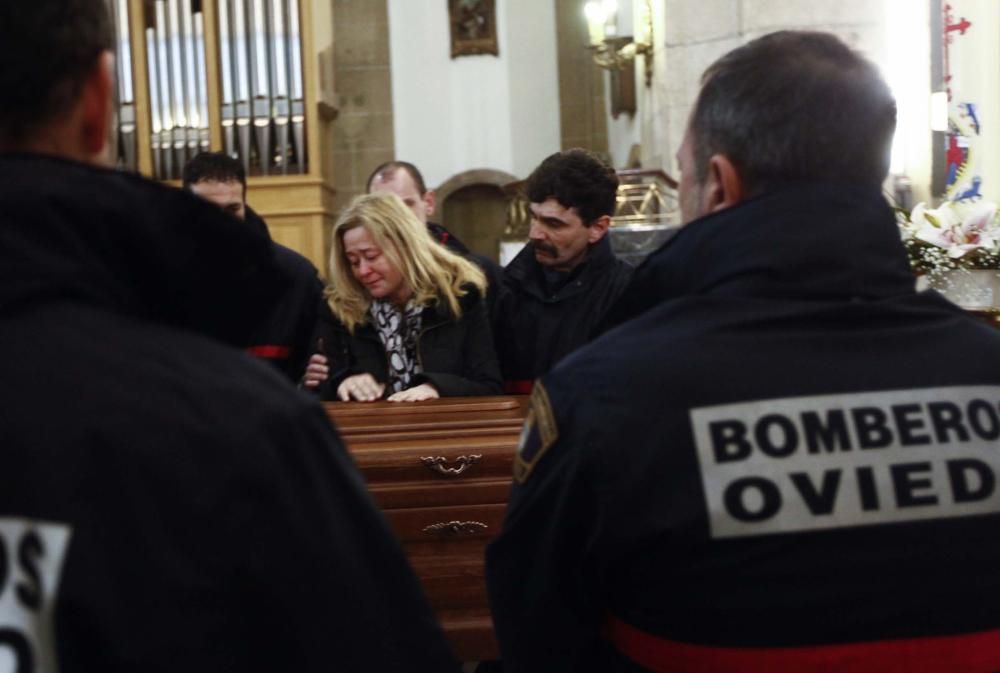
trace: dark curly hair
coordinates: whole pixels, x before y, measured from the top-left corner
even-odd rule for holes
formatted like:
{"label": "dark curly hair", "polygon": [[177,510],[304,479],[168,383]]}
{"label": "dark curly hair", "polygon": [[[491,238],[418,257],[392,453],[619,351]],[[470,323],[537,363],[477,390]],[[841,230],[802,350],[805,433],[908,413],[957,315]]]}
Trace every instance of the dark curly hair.
{"label": "dark curly hair", "polygon": [[114,33],[105,0],[6,0],[0,3],[0,87],[0,143],[17,145],[27,140],[42,127],[66,114],[79,95],[84,79],[96,64],[96,60],[103,51],[114,49]]}
{"label": "dark curly hair", "polygon": [[534,170],[527,180],[525,191],[528,198],[532,203],[541,203],[553,197],[565,208],[575,208],[584,224],[588,226],[600,217],[614,215],[619,181],[614,169],[593,153],[578,147],[550,155]]}
{"label": "dark curly hair", "polygon": [[203,181],[226,182],[239,182],[242,186],[245,194],[246,188],[246,175],[242,162],[222,152],[200,152],[185,165],[182,172],[182,187],[188,190],[195,184]]}

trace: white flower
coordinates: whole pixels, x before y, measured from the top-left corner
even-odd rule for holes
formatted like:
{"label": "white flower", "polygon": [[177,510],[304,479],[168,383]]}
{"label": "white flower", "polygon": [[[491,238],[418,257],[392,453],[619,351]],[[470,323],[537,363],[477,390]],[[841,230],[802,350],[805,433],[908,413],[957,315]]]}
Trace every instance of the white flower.
{"label": "white flower", "polygon": [[997,204],[983,201],[975,203],[964,203],[946,202],[936,209],[928,209],[922,202],[913,208],[908,225],[902,228],[904,239],[912,236],[930,244],[946,250],[949,257],[957,259],[962,257],[971,251],[979,249],[990,250],[996,249],[1000,240],[1000,226],[996,220]]}

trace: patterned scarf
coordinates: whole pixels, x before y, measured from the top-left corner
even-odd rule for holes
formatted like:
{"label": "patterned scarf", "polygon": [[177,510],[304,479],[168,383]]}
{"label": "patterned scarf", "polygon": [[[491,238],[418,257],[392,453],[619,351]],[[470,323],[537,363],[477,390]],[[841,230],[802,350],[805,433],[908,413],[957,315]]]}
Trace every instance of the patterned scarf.
{"label": "patterned scarf", "polygon": [[416,356],[417,342],[421,327],[421,316],[423,308],[411,299],[401,312],[393,303],[377,300],[372,302],[369,309],[375,329],[385,350],[388,364],[388,382],[391,392],[399,392],[408,388],[414,376],[421,371]]}

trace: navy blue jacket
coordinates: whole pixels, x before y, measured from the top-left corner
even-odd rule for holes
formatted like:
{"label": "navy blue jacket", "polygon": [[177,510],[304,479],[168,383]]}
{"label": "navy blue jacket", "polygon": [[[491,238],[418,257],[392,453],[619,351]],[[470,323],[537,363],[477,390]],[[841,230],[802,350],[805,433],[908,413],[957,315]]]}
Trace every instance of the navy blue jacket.
{"label": "navy blue jacket", "polygon": [[[296,251],[271,241],[270,245],[274,263],[284,288],[279,298],[266,313],[262,313],[260,321],[250,332],[248,350],[252,355],[270,363],[296,385],[301,380],[310,356],[315,350],[312,338],[320,320],[328,315],[329,310],[323,296],[324,285],[312,263]],[[265,221],[248,206],[246,212],[246,223],[271,240]]]}
{"label": "navy blue jacket", "polygon": [[931,292],[916,294],[892,213],[880,194],[840,186],[798,185],[693,222],[637,269],[630,291],[646,299],[647,309],[565,360],[535,388],[529,424],[514,464],[516,480],[502,532],[487,552],[488,585],[502,654],[507,671],[911,671],[1000,671],[1000,452],[1000,333]]}
{"label": "navy blue jacket", "polygon": [[472,251],[461,241],[442,225],[432,222],[427,222],[427,228],[432,237],[451,251],[471,261],[480,267],[486,277],[487,283],[486,301],[489,314],[493,315],[494,306],[501,282],[502,268],[490,258]]}
{"label": "navy blue jacket", "polygon": [[63,673],[154,671],[348,671],[454,670],[448,648],[399,545],[319,404],[240,350],[275,287],[269,243],[259,232],[192,195],[125,174],[42,157],[0,155],[0,591],[0,645],[20,670],[57,670]]}

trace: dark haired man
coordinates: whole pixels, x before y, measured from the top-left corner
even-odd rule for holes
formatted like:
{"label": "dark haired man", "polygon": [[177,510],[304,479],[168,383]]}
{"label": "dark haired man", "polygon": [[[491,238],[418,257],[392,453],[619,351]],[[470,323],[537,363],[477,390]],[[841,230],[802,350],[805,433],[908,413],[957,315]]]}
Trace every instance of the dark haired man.
{"label": "dark haired man", "polygon": [[245,671],[453,671],[449,651],[404,557],[320,406],[282,382],[278,374],[236,349],[264,299],[255,289],[271,287],[270,250],[264,235],[184,192],[101,167],[111,120],[113,37],[105,0],[36,0],[0,3],[0,257],[0,644],[4,669],[19,671]]}
{"label": "dark haired man", "polygon": [[182,181],[184,189],[219,206],[224,211],[245,222],[269,241],[275,264],[283,277],[283,290],[279,300],[261,314],[260,321],[248,335],[248,353],[272,364],[292,382],[297,383],[302,379],[312,348],[311,340],[320,315],[328,311],[323,296],[323,284],[315,267],[302,255],[271,240],[265,221],[246,205],[246,177],[242,163],[222,152],[202,152],[191,159],[183,168]]}
{"label": "dark haired man", "polygon": [[548,371],[563,357],[584,344],[606,311],[622,293],[632,268],[614,256],[607,235],[616,202],[618,180],[614,170],[596,156],[582,149],[572,149],[548,156],[528,178],[525,189],[532,213],[528,245],[504,268],[501,293],[495,307],[495,340],[507,392],[528,393],[535,379]]}
{"label": "dark haired man", "polygon": [[1000,523],[1000,335],[934,293],[916,294],[891,209],[880,194],[894,128],[895,102],[873,66],[828,33],[782,32],[762,37],[728,53],[707,70],[679,155],[684,229],[637,270],[630,292],[644,294],[645,312],[572,355],[534,387],[530,416],[515,461],[515,487],[501,534],[488,550],[488,582],[502,656],[510,671],[641,671],[718,673],[732,671],[985,673],[1000,670],[1000,544],[995,533]]}

